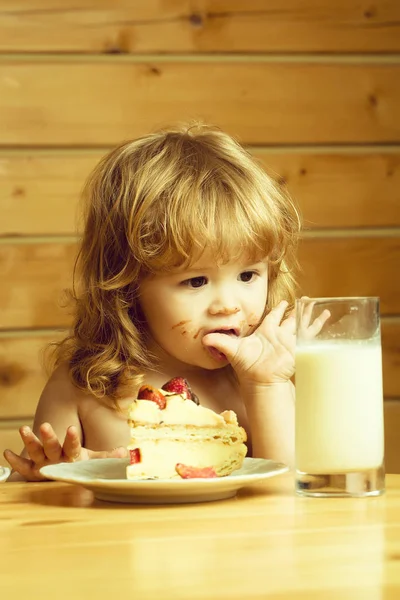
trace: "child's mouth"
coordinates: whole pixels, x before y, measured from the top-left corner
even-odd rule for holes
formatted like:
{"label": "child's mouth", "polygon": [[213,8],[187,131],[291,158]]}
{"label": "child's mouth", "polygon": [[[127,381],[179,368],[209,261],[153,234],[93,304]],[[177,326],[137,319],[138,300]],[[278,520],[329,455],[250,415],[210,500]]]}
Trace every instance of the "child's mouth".
{"label": "child's mouth", "polygon": [[[230,337],[240,337],[240,329],[224,327],[225,328],[215,329],[211,331],[208,331],[205,337],[210,334],[216,333],[226,335]],[[227,362],[228,360],[227,356],[222,352],[213,346],[205,346],[210,355],[213,359],[219,362]]]}
{"label": "child's mouth", "polygon": [[[216,348],[212,346],[208,346],[207,349],[209,353],[213,359],[219,362],[227,362],[227,356]],[[216,333],[226,335],[233,337],[237,337],[239,334],[239,330],[232,328],[226,328],[222,329],[216,329],[208,333]]]}
{"label": "child's mouth", "polygon": [[207,347],[207,349],[212,358],[218,361],[219,362],[227,361],[227,356],[215,348],[210,346],[211,347]]}
{"label": "child's mouth", "polygon": [[210,333],[215,333],[227,335],[235,337],[238,337],[239,335],[239,330],[238,330],[234,328],[226,328],[222,329],[217,329],[207,332]]}

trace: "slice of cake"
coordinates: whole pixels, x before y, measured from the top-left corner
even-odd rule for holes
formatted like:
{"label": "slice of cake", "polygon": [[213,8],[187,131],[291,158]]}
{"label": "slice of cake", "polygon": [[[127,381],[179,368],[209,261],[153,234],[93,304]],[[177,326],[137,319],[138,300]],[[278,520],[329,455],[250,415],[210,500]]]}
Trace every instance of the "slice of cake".
{"label": "slice of cake", "polygon": [[127,479],[137,479],[212,477],[224,476],[241,467],[247,451],[245,442],[247,438],[245,430],[238,425],[236,414],[232,411],[225,411],[220,414],[201,406],[186,380],[177,376],[168,382],[160,389],[145,385],[140,388],[137,399],[130,406],[128,420],[131,430],[131,440],[128,449],[130,453],[130,463],[127,468]]}

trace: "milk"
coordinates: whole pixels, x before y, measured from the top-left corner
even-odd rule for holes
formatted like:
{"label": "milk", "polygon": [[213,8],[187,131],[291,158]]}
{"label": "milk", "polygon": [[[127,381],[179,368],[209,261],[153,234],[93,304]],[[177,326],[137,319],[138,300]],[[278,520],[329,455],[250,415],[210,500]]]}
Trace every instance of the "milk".
{"label": "milk", "polygon": [[375,341],[331,340],[300,344],[296,350],[296,470],[310,474],[335,474],[372,469],[382,465],[384,453],[383,397],[381,345]]}

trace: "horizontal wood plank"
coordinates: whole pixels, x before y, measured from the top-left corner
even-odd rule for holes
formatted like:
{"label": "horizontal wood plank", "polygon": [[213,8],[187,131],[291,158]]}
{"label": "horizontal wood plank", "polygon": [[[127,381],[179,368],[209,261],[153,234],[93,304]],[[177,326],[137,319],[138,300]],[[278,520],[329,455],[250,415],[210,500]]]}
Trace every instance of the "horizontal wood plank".
{"label": "horizontal wood plank", "polygon": [[[306,228],[345,227],[389,227],[400,226],[400,151],[395,148],[376,150],[372,148],[363,152],[325,150],[321,151],[293,150],[286,152],[251,148],[252,153],[278,182],[286,184],[289,192],[300,207]],[[75,234],[78,228],[78,201],[84,181],[94,166],[106,151],[61,151],[49,153],[41,151],[14,152],[0,151],[0,235],[64,235]]]}
{"label": "horizontal wood plank", "polygon": [[265,168],[278,182],[286,183],[288,191],[300,208],[305,228],[309,229],[320,228],[333,228],[392,227],[400,225],[400,153],[395,149],[377,151],[372,148],[367,152],[325,151],[293,151],[289,148],[287,152],[276,153],[259,150],[255,154]]}
{"label": "horizontal wood plank", "polygon": [[172,123],[193,119],[201,119],[215,124],[238,137],[242,143],[254,144],[363,143],[395,142],[400,139],[400,62],[383,64],[348,62],[337,63],[289,62],[269,62],[245,60],[153,61],[111,63],[107,61],[84,62],[71,60],[59,62],[4,61],[0,63],[0,125],[2,145],[19,146],[106,146]]}
{"label": "horizontal wood plank", "polygon": [[400,404],[400,399],[396,400],[384,402],[385,416],[385,467],[387,473],[400,473]]}
{"label": "horizontal wood plank", "polygon": [[[326,239],[305,239],[301,242],[299,255],[302,269],[300,280],[301,292],[311,296],[381,296],[381,314],[400,314],[400,278],[395,276],[400,262],[400,237],[371,237],[357,238],[345,237]],[[69,322],[69,317],[65,307],[65,298],[61,291],[70,285],[73,266],[76,255],[76,244],[72,241],[61,243],[0,243],[0,273],[7,284],[0,287],[0,329],[16,329],[66,326]]]}
{"label": "horizontal wood plank", "polygon": [[25,154],[8,153],[0,150],[0,212],[2,216],[0,228],[0,235],[60,235],[76,234],[78,227],[78,203],[83,183],[90,172],[105,152],[79,153],[51,153],[29,152]]}
{"label": "horizontal wood plank", "polygon": [[[61,339],[63,333],[56,331],[35,336],[31,334],[26,337],[12,336],[0,338],[0,457],[4,448],[10,448],[19,452],[21,447],[17,426],[31,423],[40,394],[46,381],[46,377],[42,362],[43,350],[48,346],[49,342]],[[383,359],[385,396],[398,395],[400,389],[399,366],[399,344],[400,324],[392,319],[384,319],[382,325],[382,340],[385,349]],[[391,473],[400,473],[400,401],[385,400],[386,460],[387,471]],[[18,421],[17,425],[10,426],[6,419]],[[395,344],[390,342],[396,340]]]}
{"label": "horizontal wood plank", "polygon": [[381,300],[381,314],[400,314],[400,279],[397,275],[400,263],[400,237],[367,237],[361,238],[339,237],[330,239],[310,238],[302,241],[299,250],[299,258],[302,271],[299,280],[301,293],[312,297],[363,296],[379,296]]}
{"label": "horizontal wood plank", "polygon": [[[385,398],[400,398],[400,317],[395,318],[383,318],[381,322],[382,351],[383,373],[383,380],[384,394]],[[400,442],[400,434],[399,436],[399,444]]]}
{"label": "horizontal wood plank", "polygon": [[68,311],[62,307],[67,303],[62,291],[70,285],[73,267],[76,256],[76,243],[66,243],[0,244],[0,272],[3,282],[7,281],[7,285],[2,285],[0,289],[0,329],[19,329],[29,327],[40,328],[65,326],[70,322]]}
{"label": "horizontal wood plank", "polygon": [[20,435],[18,430],[19,426],[26,425],[31,425],[32,423],[23,421],[25,422],[15,423],[11,425],[8,425],[4,423],[0,423],[0,464],[5,466],[9,466],[3,457],[4,450],[9,449],[13,451],[19,455],[22,450],[23,446]]}
{"label": "horizontal wood plank", "polygon": [[400,11],[398,1],[390,0],[369,5],[353,0],[320,0],[316,2],[302,2],[298,0],[229,0],[214,2],[179,0],[172,2],[160,2],[156,0],[104,0],[100,2],[81,0],[75,8],[69,0],[3,0],[0,9],[0,52],[119,52],[123,53],[166,52],[371,52],[399,51],[400,47]]}
{"label": "horizontal wood plank", "polygon": [[26,337],[12,335],[0,338],[0,419],[19,419],[33,415],[42,390],[49,374],[46,358],[46,352],[51,342],[61,340],[64,334],[57,331],[50,331],[42,334],[34,334],[27,332]]}
{"label": "horizontal wood plank", "polygon": [[[0,419],[20,418],[28,415],[33,415],[38,400],[47,378],[49,365],[46,361],[46,352],[51,342],[60,340],[64,337],[65,333],[61,331],[50,331],[45,334],[34,334],[34,332],[22,332],[17,336],[13,333],[0,336]],[[400,319],[382,318],[383,371],[384,391],[385,398],[393,398],[400,397]]]}

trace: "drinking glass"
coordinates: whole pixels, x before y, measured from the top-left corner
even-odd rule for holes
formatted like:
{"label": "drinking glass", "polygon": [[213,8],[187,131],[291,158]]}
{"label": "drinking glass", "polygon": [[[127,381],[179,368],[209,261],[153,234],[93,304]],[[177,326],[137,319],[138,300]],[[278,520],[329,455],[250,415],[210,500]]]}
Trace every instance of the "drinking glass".
{"label": "drinking glass", "polygon": [[331,497],[336,496],[373,496],[381,494],[385,488],[382,362],[379,304],[379,297],[342,297],[338,298],[303,298],[296,301],[296,464],[296,493],[303,496]]}

